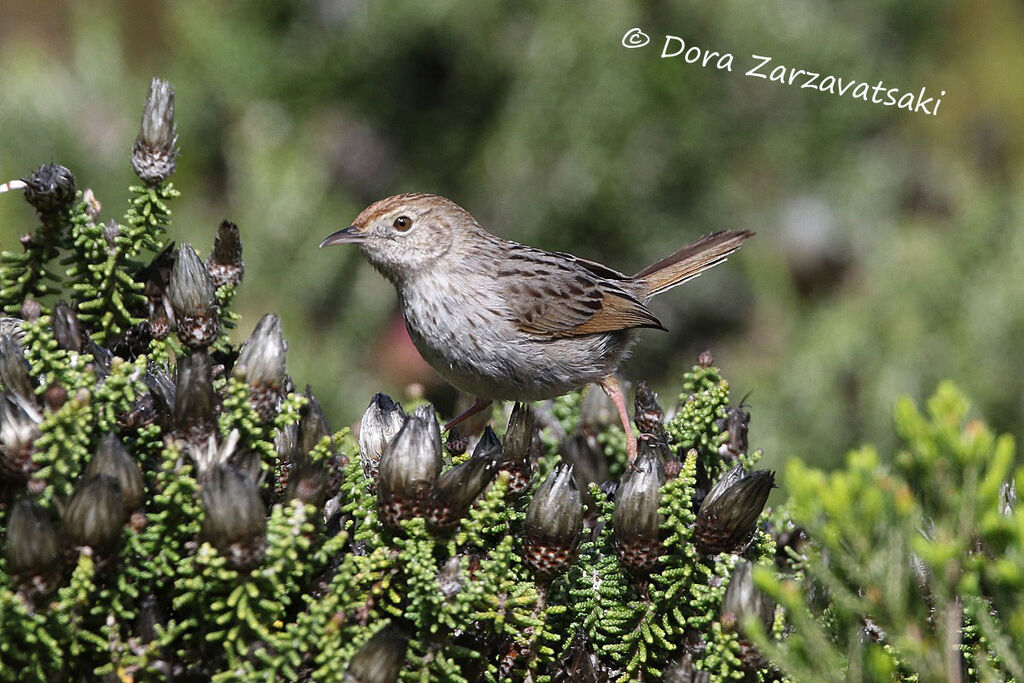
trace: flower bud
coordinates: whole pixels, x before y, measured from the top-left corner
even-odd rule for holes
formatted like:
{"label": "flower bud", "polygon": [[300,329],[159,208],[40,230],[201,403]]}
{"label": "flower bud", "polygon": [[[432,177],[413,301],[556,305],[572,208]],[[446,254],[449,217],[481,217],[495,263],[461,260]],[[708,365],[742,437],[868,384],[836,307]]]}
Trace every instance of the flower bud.
{"label": "flower bud", "polygon": [[743,627],[743,622],[750,617],[757,619],[766,631],[770,632],[774,623],[776,604],[773,600],[755,587],[752,578],[752,564],[742,559],[733,569],[729,584],[721,604],[721,623],[724,631],[736,631],[740,637],[740,659],[748,669],[760,669],[766,665],[767,661],[750,643]]}
{"label": "flower bud", "polygon": [[149,185],[159,184],[168,178],[174,171],[178,150],[176,146],[178,138],[174,121],[174,91],[169,82],[154,78],[150,84],[142,116],[140,131],[133,145],[131,160],[133,168],[138,177]]}
{"label": "flower bud", "polygon": [[408,416],[397,434],[388,443],[380,460],[378,487],[378,505],[382,519],[388,525],[394,527],[402,520],[422,515],[429,496],[442,465],[440,430],[433,406],[428,404],[419,407]]}
{"label": "flower bud", "polygon": [[760,470],[747,474],[741,465],[737,465],[713,486],[699,508],[694,535],[694,539],[699,549],[708,554],[724,552],[742,552],[753,536],[758,518],[763,510],[769,494],[774,485],[774,473],[766,470]]}
{"label": "flower bud", "polygon": [[205,353],[198,352],[189,356],[179,357],[177,364],[177,377],[174,394],[174,421],[175,431],[179,438],[194,446],[205,442],[207,436],[216,431],[216,420],[215,413],[217,401],[212,384],[212,362]]}
{"label": "flower bud", "polygon": [[379,631],[365,643],[350,661],[344,677],[344,683],[395,683],[405,663],[408,638],[394,627],[389,626]]}
{"label": "flower bud", "polygon": [[432,492],[426,515],[429,523],[435,528],[443,530],[454,527],[463,516],[476,498],[492,481],[498,470],[502,446],[492,429],[487,426],[472,455],[469,459],[447,471],[438,478]]}
{"label": "flower bud", "polygon": [[201,477],[201,495],[204,512],[202,538],[210,542],[227,561],[228,565],[239,570],[249,570],[262,562],[266,549],[266,516],[257,486],[247,477],[232,465],[221,463],[214,466]]}
{"label": "flower bud", "polygon": [[749,412],[745,410],[746,404],[742,402],[739,406],[727,410],[725,418],[716,420],[716,426],[727,435],[727,440],[719,447],[719,454],[724,457],[738,458],[741,454],[746,454],[749,446],[748,437],[749,424],[751,416]]}
{"label": "flower bud", "polygon": [[19,401],[5,391],[0,396],[0,472],[16,479],[24,479],[37,468],[31,457],[34,442],[39,433],[38,420],[23,407]]}
{"label": "flower bud", "polygon": [[84,480],[77,486],[62,513],[64,535],[72,546],[89,546],[100,556],[112,555],[120,541],[122,529],[127,518],[118,481],[112,476],[102,474]]}
{"label": "flower bud", "polygon": [[664,411],[658,403],[656,395],[646,382],[641,381],[637,384],[635,394],[635,410],[634,421],[640,433],[650,434],[667,439],[664,427]]}
{"label": "flower bud", "polygon": [[285,500],[297,499],[318,508],[322,505],[327,490],[328,478],[327,473],[323,467],[312,463],[304,455],[301,460],[293,466],[289,474],[285,496]]}
{"label": "flower bud", "polygon": [[509,495],[518,496],[529,490],[533,480],[533,467],[531,456],[534,440],[537,431],[535,414],[529,404],[517,402],[514,406],[508,424],[503,445],[503,454],[500,470],[510,473],[508,488]]}
{"label": "flower bud", "polygon": [[61,300],[54,305],[51,317],[51,328],[58,346],[65,350],[78,352],[82,350],[83,336],[81,326],[76,314],[65,301]]}
{"label": "flower bud", "polygon": [[242,260],[242,247],[239,230],[236,224],[224,219],[220,225],[215,239],[213,249],[207,261],[207,270],[215,286],[236,286],[241,283],[244,271],[244,264]]}
{"label": "flower bud", "polygon": [[144,482],[142,473],[136,460],[130,456],[120,439],[112,433],[108,433],[100,442],[94,455],[85,469],[85,478],[101,475],[109,475],[118,481],[126,516],[142,508],[144,500]]}
{"label": "flower bud", "polygon": [[549,580],[565,572],[573,562],[583,526],[582,498],[573,478],[573,466],[558,464],[536,491],[527,509],[524,528],[523,557],[526,564],[539,578]]}
{"label": "flower bud", "polygon": [[664,548],[660,540],[660,526],[662,519],[660,512],[660,488],[665,480],[663,465],[655,451],[647,449],[640,452],[635,462],[627,470],[617,491],[613,516],[614,535],[620,561],[627,570],[639,573],[646,573],[654,569]]}
{"label": "flower bud", "polygon": [[62,165],[50,163],[42,166],[31,174],[23,178],[25,198],[36,210],[44,224],[47,225],[62,212],[70,207],[76,196],[76,185],[75,178],[71,171]]}
{"label": "flower bud", "polygon": [[20,346],[11,335],[3,334],[0,338],[0,385],[9,392],[16,395],[22,405],[30,406],[35,403],[35,395],[32,381],[30,377],[30,367]]}
{"label": "flower bud", "polygon": [[8,572],[18,578],[19,588],[32,597],[47,595],[55,589],[60,575],[59,559],[61,547],[56,527],[49,514],[43,507],[28,497],[23,497],[14,504],[8,519],[5,553]]}
{"label": "flower bud", "polygon": [[581,491],[584,503],[592,508],[593,500],[589,492],[589,485],[594,482],[600,485],[609,479],[608,460],[605,455],[604,451],[595,434],[589,433],[580,428],[573,434],[564,438],[558,447],[564,462],[573,466],[575,484]]}
{"label": "flower bud", "polygon": [[192,246],[186,243],[179,247],[173,267],[171,271],[167,294],[175,316],[178,336],[183,344],[192,349],[202,349],[215,341],[219,332],[220,324],[214,286],[205,267]]}
{"label": "flower bud", "polygon": [[298,430],[297,442],[302,453],[309,453],[325,438],[332,435],[324,412],[318,400],[307,385],[305,392],[307,403],[301,414]]}
{"label": "flower bud", "polygon": [[281,332],[280,320],[276,314],[266,314],[261,319],[251,335],[242,348],[233,370],[233,375],[249,384],[251,392],[251,403],[264,422],[269,421],[274,415],[283,392],[286,371],[285,366],[286,344]]}
{"label": "flower bud", "polygon": [[[152,399],[157,421],[165,430],[170,431],[172,418],[175,410],[176,400],[176,380],[169,375],[163,368],[150,367],[142,379],[145,384]],[[182,357],[177,364],[181,365]]]}
{"label": "flower bud", "polygon": [[406,416],[401,406],[384,393],[378,393],[372,399],[360,422],[359,439],[360,454],[365,476],[372,481],[371,487],[375,488],[378,475],[378,470],[382,454],[387,444],[399,431],[406,420]]}

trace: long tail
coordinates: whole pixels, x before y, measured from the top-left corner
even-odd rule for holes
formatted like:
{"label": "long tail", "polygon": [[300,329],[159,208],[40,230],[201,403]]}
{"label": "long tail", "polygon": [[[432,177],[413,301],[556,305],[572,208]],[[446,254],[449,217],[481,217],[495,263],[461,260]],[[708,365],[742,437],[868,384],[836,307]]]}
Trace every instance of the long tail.
{"label": "long tail", "polygon": [[725,261],[728,256],[739,248],[743,242],[755,234],[750,231],[722,231],[709,234],[638,272],[634,277],[646,287],[646,296],[650,297],[682,284],[699,275],[706,270]]}

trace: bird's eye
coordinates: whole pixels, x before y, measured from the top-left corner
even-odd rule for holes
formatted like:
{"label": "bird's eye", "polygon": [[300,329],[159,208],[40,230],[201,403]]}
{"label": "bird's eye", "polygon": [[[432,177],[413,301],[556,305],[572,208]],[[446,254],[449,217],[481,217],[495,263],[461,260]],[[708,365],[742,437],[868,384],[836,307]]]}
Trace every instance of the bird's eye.
{"label": "bird's eye", "polygon": [[408,217],[403,215],[396,218],[393,224],[394,229],[403,232],[408,231],[412,226],[412,220]]}

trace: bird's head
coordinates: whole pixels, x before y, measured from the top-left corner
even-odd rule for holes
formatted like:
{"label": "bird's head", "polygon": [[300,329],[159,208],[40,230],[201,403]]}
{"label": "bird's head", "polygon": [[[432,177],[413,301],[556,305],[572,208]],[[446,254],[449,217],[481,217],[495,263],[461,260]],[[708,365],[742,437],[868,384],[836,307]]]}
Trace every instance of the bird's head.
{"label": "bird's head", "polygon": [[361,212],[350,226],[335,232],[322,241],[321,247],[337,244],[357,244],[370,263],[397,285],[413,274],[434,267],[450,251],[459,233],[476,224],[471,215],[453,202],[443,197],[429,194],[401,194],[377,201]]}

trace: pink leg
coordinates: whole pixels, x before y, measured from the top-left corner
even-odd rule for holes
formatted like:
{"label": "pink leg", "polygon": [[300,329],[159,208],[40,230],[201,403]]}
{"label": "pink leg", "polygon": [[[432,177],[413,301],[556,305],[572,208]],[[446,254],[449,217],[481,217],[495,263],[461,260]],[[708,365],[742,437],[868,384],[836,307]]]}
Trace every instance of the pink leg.
{"label": "pink leg", "polygon": [[475,402],[466,410],[444,425],[443,431],[447,432],[453,427],[491,406],[493,400],[485,400],[480,398],[476,398]]}
{"label": "pink leg", "polygon": [[599,384],[606,394],[613,402],[619,414],[621,422],[627,438],[627,451],[629,464],[633,463],[637,456],[637,441],[632,429],[625,402],[625,398],[618,382],[614,375],[610,375],[599,382]]}

